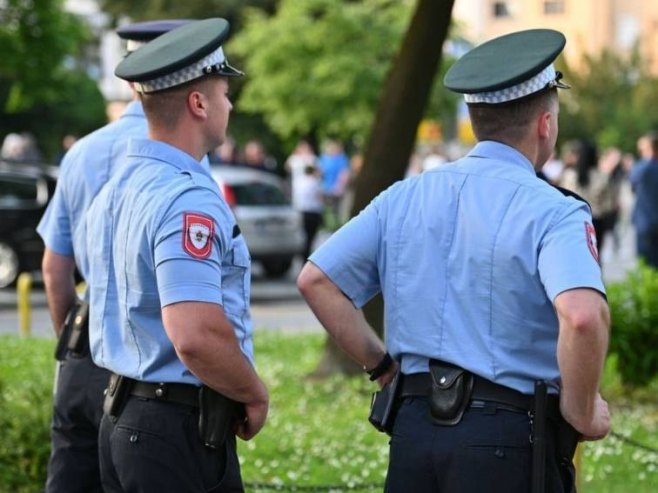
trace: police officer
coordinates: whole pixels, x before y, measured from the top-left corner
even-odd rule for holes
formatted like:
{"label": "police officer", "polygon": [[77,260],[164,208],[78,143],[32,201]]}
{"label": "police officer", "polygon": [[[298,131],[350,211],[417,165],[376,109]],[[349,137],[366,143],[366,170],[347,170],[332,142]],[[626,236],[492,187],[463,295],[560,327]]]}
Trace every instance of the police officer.
{"label": "police officer", "polygon": [[249,440],[264,426],[268,407],[268,392],[253,366],[252,324],[249,310],[250,260],[246,244],[233,215],[208,171],[200,165],[201,158],[224,141],[231,105],[228,97],[229,79],[243,74],[229,65],[221,47],[230,27],[224,19],[212,18],[179,27],[133,52],[118,65],[115,75],[134,84],[142,102],[149,126],[148,138],[130,139],[126,158],[92,204],[86,216],[91,320],[90,345],[95,363],[113,372],[105,401],[99,439],[103,485],[106,492],[149,491],[243,491],[234,435]]}
{"label": "police officer", "polygon": [[[48,469],[46,492],[90,492],[101,491],[97,448],[97,439],[102,411],[103,391],[107,385],[109,372],[94,365],[89,352],[84,304],[76,301],[74,274],[77,262],[83,277],[87,278],[87,271],[80,262],[80,254],[85,248],[84,229],[81,225],[83,215],[92,200],[114,171],[120,156],[125,153],[128,137],[147,134],[146,120],[140,102],[134,100],[127,107],[119,119],[90,134],[76,143],[64,157],[55,194],[37,229],[46,246],[43,261],[43,275],[53,325],[59,340],[59,357],[64,360],[59,362],[51,432],[52,448]],[[128,53],[152,39],[189,21],[168,20],[146,22],[124,26],[117,30],[119,37],[125,40]],[[80,347],[75,348],[72,334],[68,330],[61,336],[67,314],[70,328],[78,320],[76,330],[81,330],[74,338]],[[72,350],[67,349],[71,342]]]}
{"label": "police officer", "polygon": [[[389,383],[400,369],[386,492],[529,492],[534,470],[543,471],[540,486],[551,492],[573,491],[571,458],[578,433],[583,441],[603,438],[609,430],[608,408],[598,391],[608,340],[609,318],[588,205],[566,196],[534,175],[551,155],[558,133],[558,88],[566,88],[552,64],[564,47],[565,37],[557,31],[539,29],[509,34],[481,45],[459,59],[444,78],[445,87],[465,95],[478,144],[463,159],[392,185],[316,251],[300,273],[298,287],[321,322],[342,348],[381,384]],[[377,337],[364,318],[360,308],[380,291],[385,301],[386,346]],[[545,384],[549,387],[545,407],[532,395]],[[546,461],[532,461],[534,451],[545,453]],[[546,445],[533,449],[532,440]]]}

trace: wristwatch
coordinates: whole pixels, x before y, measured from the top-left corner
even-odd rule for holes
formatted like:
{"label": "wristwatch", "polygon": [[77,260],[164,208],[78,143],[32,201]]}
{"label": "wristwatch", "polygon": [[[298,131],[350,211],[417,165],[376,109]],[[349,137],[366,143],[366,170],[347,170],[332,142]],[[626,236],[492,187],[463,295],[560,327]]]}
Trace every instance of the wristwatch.
{"label": "wristwatch", "polygon": [[386,373],[393,363],[393,360],[389,353],[387,352],[382,359],[373,369],[369,370],[365,367],[363,369],[369,376],[369,381],[375,381],[385,373]]}

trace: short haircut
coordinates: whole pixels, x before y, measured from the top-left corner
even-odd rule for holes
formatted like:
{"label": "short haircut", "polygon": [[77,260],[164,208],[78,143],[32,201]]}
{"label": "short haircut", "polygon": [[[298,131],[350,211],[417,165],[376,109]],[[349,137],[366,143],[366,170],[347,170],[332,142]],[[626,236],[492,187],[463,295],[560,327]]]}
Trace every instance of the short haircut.
{"label": "short haircut", "polygon": [[209,90],[208,82],[211,76],[205,76],[174,87],[152,93],[140,93],[140,98],[142,102],[145,113],[150,123],[158,127],[165,128],[172,131],[177,125],[183,114],[187,103],[187,95],[194,90],[206,94]]}
{"label": "short haircut", "polygon": [[478,141],[491,140],[514,143],[520,142],[526,135],[528,130],[527,126],[541,113],[550,110],[553,102],[557,100],[557,89],[548,89],[520,99],[500,104],[490,104],[476,103],[468,105],[469,112],[474,133]]}

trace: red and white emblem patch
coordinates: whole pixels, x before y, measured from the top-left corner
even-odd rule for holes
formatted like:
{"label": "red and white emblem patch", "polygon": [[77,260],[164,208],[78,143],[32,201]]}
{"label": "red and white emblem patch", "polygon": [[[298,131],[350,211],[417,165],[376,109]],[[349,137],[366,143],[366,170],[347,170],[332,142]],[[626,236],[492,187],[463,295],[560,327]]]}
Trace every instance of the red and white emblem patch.
{"label": "red and white emblem patch", "polygon": [[203,259],[210,257],[212,249],[212,241],[214,234],[214,223],[211,218],[195,213],[184,213],[183,242],[183,249],[194,258]]}
{"label": "red and white emblem patch", "polygon": [[599,262],[599,256],[597,244],[596,233],[594,228],[592,224],[585,222],[585,229],[587,244],[591,253],[596,261]]}

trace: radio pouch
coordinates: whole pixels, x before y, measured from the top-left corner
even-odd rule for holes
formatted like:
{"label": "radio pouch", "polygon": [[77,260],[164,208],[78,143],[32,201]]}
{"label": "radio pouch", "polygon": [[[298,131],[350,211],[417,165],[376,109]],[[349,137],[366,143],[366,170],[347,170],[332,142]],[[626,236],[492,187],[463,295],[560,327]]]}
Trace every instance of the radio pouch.
{"label": "radio pouch", "polygon": [[397,396],[398,383],[400,379],[400,372],[398,372],[390,383],[386,384],[381,390],[373,393],[369,418],[369,422],[379,431],[391,435],[395,419],[395,404]]}
{"label": "radio pouch", "polygon": [[132,383],[131,379],[113,373],[109,379],[108,386],[105,391],[105,396],[103,406],[103,412],[109,416],[113,423],[116,423],[126,402]]}
{"label": "radio pouch", "polygon": [[431,389],[429,399],[430,412],[435,424],[447,426],[452,426],[458,424],[470,402],[474,383],[474,377],[470,372],[452,364],[430,359],[429,367],[431,379]]}
{"label": "radio pouch", "polygon": [[243,404],[236,402],[204,385],[201,388],[199,394],[199,403],[200,409],[198,426],[199,432],[199,436],[206,446],[216,449],[222,446],[233,429],[236,420],[244,418],[245,414]]}

